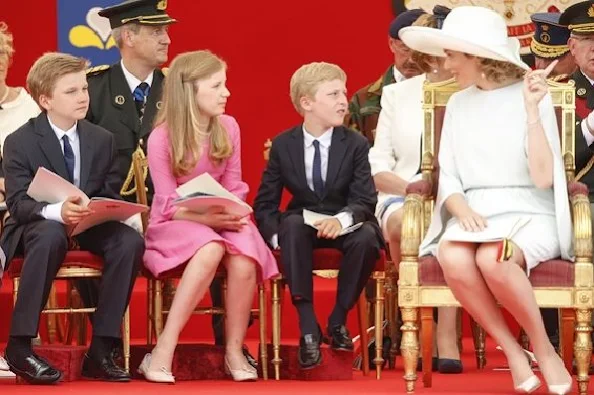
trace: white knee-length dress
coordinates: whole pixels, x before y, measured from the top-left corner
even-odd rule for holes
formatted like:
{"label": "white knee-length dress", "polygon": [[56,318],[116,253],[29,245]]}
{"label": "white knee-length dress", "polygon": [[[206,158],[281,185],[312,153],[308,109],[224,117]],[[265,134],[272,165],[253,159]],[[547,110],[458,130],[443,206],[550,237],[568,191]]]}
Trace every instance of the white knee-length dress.
{"label": "white knee-length dress", "polygon": [[[528,271],[543,261],[560,257],[572,261],[572,229],[566,181],[561,154],[559,135],[554,110],[550,96],[546,95],[539,105],[541,120],[554,157],[554,180],[552,188],[538,189],[533,183],[529,173],[528,158],[527,120],[523,98],[523,83],[519,82],[502,88],[486,91],[473,86],[453,94],[448,103],[441,136],[439,156],[440,171],[438,194],[433,217],[426,236],[421,245],[420,255],[436,254],[440,240],[464,241],[480,243],[509,237],[524,253]],[[456,193],[462,194],[472,209],[487,220],[487,227],[481,232],[465,232],[456,219],[450,215],[444,205],[445,199]]]}

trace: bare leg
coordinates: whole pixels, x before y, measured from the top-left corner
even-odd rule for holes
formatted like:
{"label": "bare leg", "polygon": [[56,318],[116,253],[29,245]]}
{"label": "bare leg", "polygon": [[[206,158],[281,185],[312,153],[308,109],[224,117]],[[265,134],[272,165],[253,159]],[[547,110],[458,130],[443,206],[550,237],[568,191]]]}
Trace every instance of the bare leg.
{"label": "bare leg", "polygon": [[[401,234],[402,222],[404,211],[402,208],[392,213],[389,217],[386,223],[386,231],[388,238],[389,245],[394,246],[400,246]],[[399,263],[401,259],[400,252],[400,248],[392,248],[390,252],[392,260]],[[398,270],[398,266],[396,264],[396,270]]]}
{"label": "bare leg", "polygon": [[436,332],[438,355],[440,359],[449,359],[460,360],[460,353],[458,347],[457,324],[457,314],[458,308],[454,307],[443,307],[438,309],[438,319]]}
{"label": "bare leg", "polygon": [[240,255],[227,255],[224,260],[227,272],[227,293],[226,318],[225,322],[226,338],[226,355],[230,365],[230,368],[235,370],[244,368],[249,369],[251,368],[244,355],[242,349],[256,286],[256,263],[246,256]]}
{"label": "bare leg", "polygon": [[[174,353],[178,342],[179,334],[186,324],[197,304],[201,300],[212,281],[218,266],[225,252],[225,246],[216,242],[211,242],[201,247],[190,260],[186,267],[176,290],[163,332],[159,337],[157,343],[152,352],[149,370],[156,371],[163,367],[170,372]],[[244,324],[248,322],[246,317]]]}
{"label": "bare leg", "polygon": [[476,264],[475,257],[477,244],[443,241],[440,246],[438,253],[438,258],[447,282],[455,297],[474,318],[495,340],[502,348],[508,359],[515,387],[522,384],[533,375],[531,368],[526,359],[522,349],[509,329],[499,308],[496,301],[484,280]]}
{"label": "bare leg", "polygon": [[531,342],[542,373],[549,385],[571,383],[571,377],[565,368],[563,362],[556,352],[547,335],[531,284],[526,274],[524,257],[520,248],[514,245],[514,254],[508,262],[497,262],[497,246],[493,243],[480,245],[476,255],[477,264],[490,290],[502,306],[507,309],[526,332]]}

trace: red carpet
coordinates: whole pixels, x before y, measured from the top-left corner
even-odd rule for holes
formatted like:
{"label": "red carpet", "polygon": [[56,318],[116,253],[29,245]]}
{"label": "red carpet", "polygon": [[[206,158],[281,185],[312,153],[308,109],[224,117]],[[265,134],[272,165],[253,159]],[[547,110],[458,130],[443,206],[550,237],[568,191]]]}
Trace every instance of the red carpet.
{"label": "red carpet", "polygon": [[[120,394],[132,395],[136,394],[149,395],[202,393],[211,394],[228,394],[239,391],[244,395],[251,394],[327,394],[331,393],[350,394],[385,394],[406,393],[402,373],[402,360],[397,359],[397,370],[385,371],[380,381],[375,380],[375,376],[363,377],[360,372],[355,372],[354,379],[349,381],[317,382],[287,381],[260,381],[253,383],[235,383],[229,380],[181,382],[174,385],[162,385],[139,381],[123,384],[115,384],[83,381],[44,387],[34,387],[27,385],[16,385],[13,380],[0,380],[0,394],[35,394],[39,395],[54,394],[83,394],[87,395]],[[503,355],[494,349],[493,344],[488,343],[487,368],[480,372],[476,368],[470,340],[466,339],[464,345],[465,352],[463,358],[465,373],[461,375],[443,375],[435,373],[433,377],[433,389],[423,389],[420,377],[417,381],[417,393],[430,393],[435,395],[448,394],[513,394],[512,381],[509,372],[493,371],[493,369],[504,365]],[[547,394],[545,385],[533,394]],[[256,347],[255,343],[250,343],[250,348]]]}

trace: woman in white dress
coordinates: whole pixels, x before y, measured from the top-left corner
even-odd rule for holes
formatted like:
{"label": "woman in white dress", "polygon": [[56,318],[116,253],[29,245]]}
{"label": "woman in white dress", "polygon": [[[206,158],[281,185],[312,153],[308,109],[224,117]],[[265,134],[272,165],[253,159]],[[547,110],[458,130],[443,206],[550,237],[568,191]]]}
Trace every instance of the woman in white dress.
{"label": "woman in white dress", "polygon": [[433,219],[421,248],[420,255],[432,254],[437,256],[449,287],[463,306],[502,348],[508,360],[516,392],[530,393],[540,386],[540,380],[534,375],[522,349],[504,321],[498,302],[509,311],[525,330],[532,342],[540,369],[552,394],[567,394],[571,389],[572,379],[548,339],[528,277],[530,270],[543,261],[556,258],[572,259],[571,242],[571,221],[557,125],[551,99],[547,91],[546,76],[552,69],[532,71],[520,60],[518,39],[508,38],[505,20],[495,12],[481,7],[457,7],[448,15],[441,30],[419,27],[410,27],[402,30],[399,35],[405,44],[413,49],[433,55],[445,57],[445,67],[451,71],[462,89],[451,97],[447,107],[441,136],[439,158],[440,169],[439,187]]}
{"label": "woman in white dress", "polygon": [[[425,81],[438,82],[452,78],[451,73],[444,68],[444,59],[413,51],[411,58],[423,72],[421,75],[384,87],[381,102],[382,109],[379,116],[374,145],[369,152],[371,170],[378,193],[378,201],[375,214],[382,228],[385,238],[391,246],[400,246],[404,196],[408,184],[420,179],[421,145],[421,138],[424,126],[423,106],[423,86]],[[457,308],[439,308],[438,313],[438,321],[436,333],[437,345],[434,349],[438,356],[432,359],[433,369],[443,373],[462,373],[462,367],[457,342]],[[436,6],[433,10],[433,14],[423,14],[411,25],[440,28],[450,9],[442,6]],[[390,248],[391,257],[396,264],[400,262],[399,248]]]}

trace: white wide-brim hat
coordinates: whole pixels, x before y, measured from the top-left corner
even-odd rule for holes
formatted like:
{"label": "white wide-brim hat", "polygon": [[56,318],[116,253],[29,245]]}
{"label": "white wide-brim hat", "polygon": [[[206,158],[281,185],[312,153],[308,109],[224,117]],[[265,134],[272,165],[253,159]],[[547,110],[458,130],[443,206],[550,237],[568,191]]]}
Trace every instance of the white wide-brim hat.
{"label": "white wide-brim hat", "polygon": [[496,60],[511,63],[525,70],[530,70],[529,66],[520,59],[520,44],[517,38],[508,37],[505,20],[497,13],[487,8],[474,6],[461,6],[453,9],[446,17],[441,30],[429,27],[413,26],[404,28],[399,31],[399,37],[404,44],[414,50],[434,56],[446,57],[444,50],[458,51],[478,57]]}

